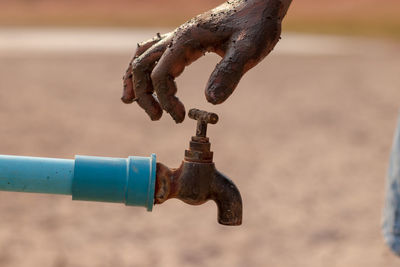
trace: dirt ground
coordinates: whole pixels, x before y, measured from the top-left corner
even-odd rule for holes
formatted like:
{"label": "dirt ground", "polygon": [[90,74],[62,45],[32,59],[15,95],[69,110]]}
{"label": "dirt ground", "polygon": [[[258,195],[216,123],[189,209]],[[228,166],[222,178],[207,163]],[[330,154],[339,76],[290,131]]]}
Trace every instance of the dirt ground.
{"label": "dirt ground", "polygon": [[[130,208],[116,204],[72,202],[70,197],[0,192],[0,266],[108,267],[115,266],[233,266],[382,267],[399,266],[400,260],[391,254],[384,244],[380,232],[380,225],[386,167],[400,101],[400,45],[366,40],[354,40],[352,53],[280,53],[279,46],[273,55],[247,74],[232,97],[222,105],[214,106],[206,103],[203,92],[208,77],[219,58],[211,54],[190,66],[178,80],[179,96],[188,108],[196,107],[218,112],[221,122],[208,128],[217,167],[232,178],[240,189],[244,203],[244,224],[240,227],[226,227],[216,224],[216,206],[211,202],[195,208],[172,199],[149,213],[143,208]],[[179,165],[189,141],[195,130],[195,123],[187,118],[182,125],[176,125],[167,114],[158,122],[151,122],[136,105],[124,105],[120,102],[122,74],[132,52],[108,53],[63,52],[41,53],[0,51],[0,150],[2,154],[71,158],[76,154],[124,157],[131,155],[147,156],[154,152],[160,161],[172,167]]]}

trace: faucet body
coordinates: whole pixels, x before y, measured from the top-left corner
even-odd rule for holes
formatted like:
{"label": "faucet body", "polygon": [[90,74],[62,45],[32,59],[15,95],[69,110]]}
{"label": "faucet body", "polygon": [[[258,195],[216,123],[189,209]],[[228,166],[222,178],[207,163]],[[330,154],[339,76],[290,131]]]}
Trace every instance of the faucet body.
{"label": "faucet body", "polygon": [[185,151],[185,157],[180,167],[176,169],[170,169],[162,164],[157,162],[157,174],[155,194],[155,203],[160,204],[171,198],[176,198],[181,200],[190,205],[200,205],[209,200],[215,201],[218,208],[218,223],[225,225],[240,225],[242,222],[242,201],[240,193],[235,185],[231,180],[216,169],[213,160],[213,153],[210,149],[211,145],[206,135],[207,129],[207,123],[217,124],[218,120],[218,115],[195,109],[193,109],[189,111],[189,118],[197,120],[197,125],[196,136],[193,136],[190,142],[189,149]]}
{"label": "faucet body", "polygon": [[160,204],[171,198],[179,199],[188,204],[193,205],[200,205],[210,200],[214,200],[218,208],[218,222],[223,225],[240,225],[242,222],[242,201],[240,193],[236,186],[231,180],[216,169],[214,163],[205,163],[191,162],[184,160],[179,168],[175,169],[171,169],[160,163],[157,163],[157,175],[155,193],[155,203]]}

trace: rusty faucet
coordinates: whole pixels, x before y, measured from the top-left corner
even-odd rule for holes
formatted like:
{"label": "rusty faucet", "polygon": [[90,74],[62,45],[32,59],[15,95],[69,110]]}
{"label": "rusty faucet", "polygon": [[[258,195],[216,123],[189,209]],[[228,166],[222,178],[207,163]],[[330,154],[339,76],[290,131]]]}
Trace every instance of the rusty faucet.
{"label": "rusty faucet", "polygon": [[191,109],[188,114],[191,119],[197,120],[197,126],[196,135],[191,138],[189,149],[185,151],[185,157],[180,167],[176,169],[171,169],[160,163],[157,163],[156,183],[155,192],[155,203],[160,204],[171,198],[176,198],[181,200],[190,205],[200,205],[209,200],[214,200],[218,208],[218,222],[223,225],[240,225],[242,222],[242,201],[240,193],[235,185],[231,180],[216,169],[213,160],[213,153],[210,149],[211,145],[207,136],[207,127],[208,123],[217,124],[219,115],[196,109]]}

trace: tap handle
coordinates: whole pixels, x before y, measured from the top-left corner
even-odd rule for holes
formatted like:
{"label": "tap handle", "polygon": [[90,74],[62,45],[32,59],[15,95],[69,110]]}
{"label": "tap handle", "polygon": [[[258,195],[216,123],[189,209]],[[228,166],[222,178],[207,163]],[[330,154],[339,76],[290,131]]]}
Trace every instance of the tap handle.
{"label": "tap handle", "polygon": [[[197,137],[202,138],[206,138],[207,132],[207,125],[208,123],[212,124],[216,124],[218,121],[218,115],[214,113],[211,113],[197,109],[191,109],[188,114],[189,118],[196,120],[197,120],[196,138]],[[204,141],[208,142],[208,139]]]}
{"label": "tap handle", "polygon": [[190,109],[188,114],[189,118],[206,123],[215,124],[218,122],[218,118],[219,119],[217,114],[197,109]]}

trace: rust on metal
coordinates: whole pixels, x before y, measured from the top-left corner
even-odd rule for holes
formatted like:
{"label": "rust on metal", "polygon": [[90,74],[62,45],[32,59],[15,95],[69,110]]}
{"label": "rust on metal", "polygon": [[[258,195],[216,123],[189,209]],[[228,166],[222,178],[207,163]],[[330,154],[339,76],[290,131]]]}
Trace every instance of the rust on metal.
{"label": "rust on metal", "polygon": [[185,151],[185,160],[191,162],[208,163],[212,163],[213,159],[213,153],[210,149],[211,145],[207,136],[207,124],[216,124],[219,119],[217,114],[204,111],[197,109],[191,109],[188,114],[189,118],[197,120],[196,136],[193,136],[190,142],[189,149]]}
{"label": "rust on metal", "polygon": [[215,201],[218,208],[218,223],[225,225],[240,225],[242,222],[242,201],[240,193],[234,183],[216,169],[212,159],[213,154],[210,150],[211,145],[208,138],[205,136],[207,128],[207,123],[217,123],[218,117],[216,114],[198,110],[190,110],[189,117],[205,123],[203,124],[198,123],[197,127],[206,127],[201,131],[197,130],[190,143],[189,149],[185,151],[185,158],[180,167],[176,169],[171,169],[161,163],[157,163],[156,185],[155,196],[155,203],[160,204],[171,198],[176,198],[181,200],[190,205],[200,205],[209,200]]}

